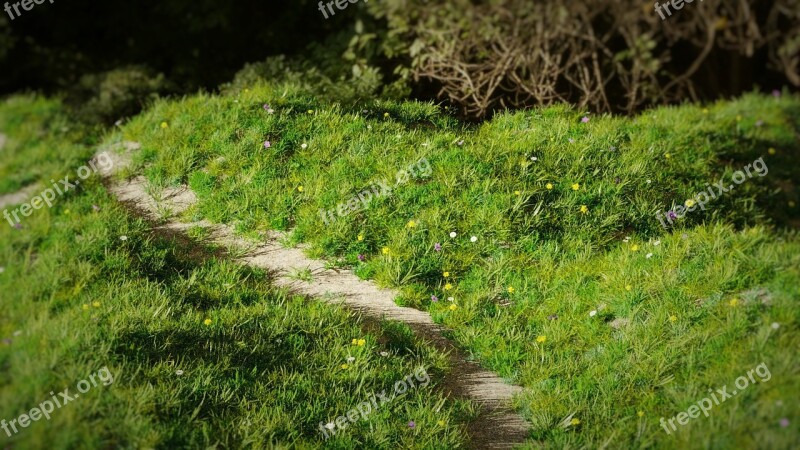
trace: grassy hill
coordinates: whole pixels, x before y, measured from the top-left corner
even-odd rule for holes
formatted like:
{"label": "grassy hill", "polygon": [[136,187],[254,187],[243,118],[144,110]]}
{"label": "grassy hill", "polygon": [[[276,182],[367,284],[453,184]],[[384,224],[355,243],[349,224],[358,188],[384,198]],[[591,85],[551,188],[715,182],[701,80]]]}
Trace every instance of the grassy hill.
{"label": "grassy hill", "polygon": [[[208,248],[203,242],[153,229],[154,225],[132,214],[109,195],[96,175],[21,221],[19,228],[0,226],[0,412],[9,432],[0,431],[3,448],[319,448],[454,448],[464,443],[464,425],[475,413],[469,403],[444,398],[436,389],[448,367],[446,358],[397,323],[365,323],[352,313],[272,287],[267,274],[229,262],[220,249]],[[17,173],[19,182],[47,184],[50,177],[75,179],[76,170],[97,150],[83,143],[97,138],[77,132],[68,138],[55,126],[66,114],[58,101],[17,96],[0,104],[0,128],[12,144],[2,150],[0,173]],[[381,408],[326,442],[318,427],[370,400],[365,393],[391,390],[396,382],[422,369],[429,375],[428,382]],[[74,395],[80,382],[102,373],[104,382],[24,428],[7,424],[67,388]]]}
{"label": "grassy hill", "polygon": [[[517,405],[533,425],[532,439],[548,448],[582,447],[645,448],[755,447],[790,448],[798,441],[798,360],[793,356],[800,340],[797,310],[800,244],[790,225],[797,224],[800,98],[750,95],[731,102],[655,109],[634,118],[588,115],[565,106],[503,114],[476,127],[461,124],[432,104],[375,102],[343,107],[319,101],[291,85],[257,84],[222,96],[200,94],[177,101],[162,101],[124,126],[119,136],[143,143],[139,166],[157,188],[188,182],[201,201],[186,216],[233,224],[249,236],[268,229],[291,230],[294,241],[310,243],[312,255],[329,257],[334,265],[353,268],[361,276],[403,290],[399,302],[428,311],[452,330],[452,337],[484,365],[528,388]],[[771,376],[753,377],[744,391],[667,434],[660,419],[679,415],[717,389],[730,385],[763,363]]]}
{"label": "grassy hill", "polygon": [[[403,293],[397,302],[428,311],[476,361],[526,388],[516,405],[532,425],[530,448],[794,448],[800,441],[798,395],[800,243],[797,235],[800,98],[749,95],[731,102],[656,109],[633,118],[589,115],[565,106],[503,114],[479,125],[460,124],[439,106],[412,102],[325,103],[290,84],[257,84],[221,95],[202,94],[159,102],[105,137],[72,123],[58,100],[24,96],[0,102],[0,130],[9,140],[0,154],[0,194],[71,175],[96,151],[95,141],[137,140],[143,146],[131,174],[144,173],[155,189],[187,183],[200,197],[186,217],[230,224],[252,238],[269,229],[290,230],[293,243],[307,243],[311,254]],[[188,237],[165,233],[116,202],[95,176],[22,221],[20,228],[0,226],[0,339],[0,419],[10,420],[77,382],[105,367],[115,378],[54,412],[47,424],[36,423],[3,441],[14,448],[192,448],[213,446],[235,448],[455,448],[466,444],[465,425],[476,416],[474,404],[444,398],[435,388],[448,370],[446,358],[399,325],[366,323],[351,313],[271,286],[267,273],[233,264],[220,249],[206,246],[200,233]],[[366,400],[363,393],[383,389],[424,367],[432,383],[323,442],[318,426]]]}

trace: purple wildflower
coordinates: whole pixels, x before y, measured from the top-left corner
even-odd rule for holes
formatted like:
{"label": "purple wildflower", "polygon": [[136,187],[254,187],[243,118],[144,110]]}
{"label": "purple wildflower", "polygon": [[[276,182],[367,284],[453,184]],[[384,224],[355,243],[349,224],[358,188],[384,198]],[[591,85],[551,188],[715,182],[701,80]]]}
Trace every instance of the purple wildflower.
{"label": "purple wildflower", "polygon": [[580,120],[584,123],[588,123],[590,120],[588,116],[585,116]]}
{"label": "purple wildflower", "polygon": [[363,254],[359,254],[358,256],[358,260],[363,262],[364,260],[365,262],[365,255]]}
{"label": "purple wildflower", "polygon": [[414,421],[409,421],[408,423],[408,427],[412,429],[413,429],[417,426],[416,425]]}
{"label": "purple wildflower", "polygon": [[267,140],[267,141],[264,142],[264,148],[267,149],[271,147],[271,142]]}
{"label": "purple wildflower", "polygon": [[789,426],[789,422],[788,418],[785,418],[785,417],[781,419],[780,422],[779,421],[781,427],[785,428]]}
{"label": "purple wildflower", "polygon": [[437,242],[437,243],[434,244],[434,248],[437,252],[441,251],[441,244]]}
{"label": "purple wildflower", "polygon": [[438,297],[434,295],[431,296],[431,301],[434,302],[438,302]]}
{"label": "purple wildflower", "polygon": [[14,228],[18,229],[18,230],[23,228],[21,224],[20,223],[16,223],[14,226]]}
{"label": "purple wildflower", "polygon": [[675,212],[671,211],[670,210],[667,214],[667,216],[670,220],[674,220],[677,219],[677,216]]}
{"label": "purple wildflower", "polygon": [[777,89],[776,89],[772,91],[772,94],[775,98],[779,98],[781,95],[781,91]]}

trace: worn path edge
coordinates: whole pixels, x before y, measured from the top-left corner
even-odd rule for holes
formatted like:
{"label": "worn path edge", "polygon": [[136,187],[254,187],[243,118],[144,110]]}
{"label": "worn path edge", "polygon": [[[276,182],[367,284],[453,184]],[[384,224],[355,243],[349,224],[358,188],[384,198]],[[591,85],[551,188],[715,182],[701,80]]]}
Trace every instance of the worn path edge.
{"label": "worn path edge", "polygon": [[[281,244],[286,234],[272,231],[268,234],[263,242],[250,241],[235,235],[231,226],[210,223],[206,220],[195,222],[180,222],[174,219],[197,201],[195,194],[187,187],[171,188],[159,193],[157,200],[148,191],[148,184],[144,177],[138,176],[128,179],[117,179],[112,175],[131,165],[132,155],[141,146],[134,142],[122,142],[107,148],[114,164],[100,172],[110,193],[126,206],[159,223],[161,228],[184,233],[195,226],[210,230],[210,240],[216,244],[231,248],[245,249],[237,260],[243,263],[264,269],[272,274],[275,285],[328,302],[343,305],[373,319],[399,321],[407,324],[418,335],[449,355],[452,371],[446,375],[442,388],[447,394],[472,401],[481,406],[479,416],[469,425],[470,449],[510,449],[524,444],[529,437],[530,425],[510,407],[513,396],[522,393],[522,388],[508,383],[492,372],[483,369],[473,362],[467,360],[465,354],[443,335],[445,329],[434,322],[427,312],[397,305],[394,300],[399,294],[393,290],[380,288],[372,282],[362,280],[348,270],[326,269],[324,261],[308,258],[301,248],[286,248]],[[293,271],[309,269],[313,275],[312,280],[307,282],[289,276]]]}

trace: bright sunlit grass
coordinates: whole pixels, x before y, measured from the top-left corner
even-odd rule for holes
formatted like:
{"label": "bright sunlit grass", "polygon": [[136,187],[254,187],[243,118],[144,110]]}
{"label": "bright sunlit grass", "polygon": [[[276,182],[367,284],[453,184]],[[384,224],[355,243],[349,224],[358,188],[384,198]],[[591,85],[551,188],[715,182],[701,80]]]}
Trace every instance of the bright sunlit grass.
{"label": "bright sunlit grass", "polygon": [[[796,428],[780,426],[781,418],[797,421],[798,363],[791,350],[800,342],[797,319],[800,244],[795,234],[774,229],[797,221],[796,193],[786,185],[797,178],[798,98],[749,95],[737,101],[655,109],[632,119],[592,115],[562,106],[499,115],[480,126],[461,126],[432,104],[371,102],[354,108],[319,103],[289,86],[255,86],[229,96],[198,95],[179,101],[162,101],[123,129],[124,138],[142,142],[149,180],[160,186],[188,183],[200,196],[197,214],[217,222],[236,223],[242,231],[292,230],[294,242],[310,242],[314,256],[340,257],[361,276],[402,289],[401,303],[430,311],[436,320],[450,327],[456,340],[486,366],[528,387],[518,406],[533,424],[533,438],[549,447],[683,448],[713,441],[716,445],[785,447],[798,438]],[[723,386],[763,361],[773,371],[771,380],[716,408],[710,418],[693,421],[667,437],[658,419],[673,416],[704,396],[707,389]],[[666,231],[655,215],[675,206],[762,156],[770,172],[750,179]],[[390,194],[373,200],[365,210],[344,215],[326,226],[319,212],[334,209],[375,182],[394,179],[398,170],[424,157],[431,163],[433,174],[398,187]]]}

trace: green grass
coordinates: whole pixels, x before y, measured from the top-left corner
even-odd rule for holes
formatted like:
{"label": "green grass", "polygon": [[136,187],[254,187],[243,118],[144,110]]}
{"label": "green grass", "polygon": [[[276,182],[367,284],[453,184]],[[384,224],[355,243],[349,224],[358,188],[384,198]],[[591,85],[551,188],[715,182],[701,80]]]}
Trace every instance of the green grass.
{"label": "green grass", "polygon": [[[156,187],[187,183],[198,193],[200,202],[190,214],[235,225],[246,235],[269,229],[291,230],[293,242],[310,242],[312,255],[339,259],[361,276],[402,289],[401,303],[430,311],[434,318],[452,329],[453,338],[486,366],[528,388],[517,406],[533,424],[532,439],[548,448],[713,448],[748,447],[791,448],[798,440],[798,362],[794,355],[800,341],[797,307],[800,256],[798,235],[781,227],[797,223],[800,98],[788,96],[779,99],[748,95],[736,101],[655,109],[633,119],[594,115],[584,124],[582,112],[563,106],[504,114],[476,127],[462,126],[431,104],[377,102],[351,107],[321,103],[291,86],[258,85],[226,96],[198,95],[175,101],[161,101],[123,128],[122,137],[143,143],[140,165]],[[763,361],[771,371],[771,381],[754,386],[668,436],[659,426],[659,417],[673,417],[704,397],[708,389],[728,385]],[[770,172],[756,176],[664,231],[655,212],[669,210],[762,156]],[[319,211],[333,209],[379,180],[394,183],[396,172],[422,158],[430,162],[432,175],[418,178],[371,202],[368,208],[325,225]],[[266,102],[276,111],[270,116],[261,106]],[[792,425],[783,429],[778,422],[785,417]],[[455,311],[444,299],[454,297]],[[580,424],[562,426],[574,417]]]}
{"label": "green grass", "polygon": [[[471,404],[443,398],[435,387],[449,369],[446,358],[424,343],[409,338],[410,330],[396,323],[366,323],[349,312],[272,287],[265,272],[236,265],[189,239],[203,239],[204,233],[195,229],[188,239],[157,233],[148,222],[129,215],[94,177],[56,201],[53,207],[39,210],[25,220],[21,229],[0,225],[0,292],[4,301],[0,319],[0,355],[0,418],[10,421],[51,397],[48,393],[69,388],[74,395],[76,384],[106,366],[114,376],[114,383],[94,389],[11,438],[0,431],[2,445],[17,448],[423,448],[456,448],[465,442],[464,426],[475,414]],[[27,143],[30,136],[41,136],[37,151],[29,150],[26,166],[32,175],[54,170],[73,171],[93,149],[82,144],[89,136],[66,142],[61,133],[50,133],[45,120],[36,131],[29,122],[7,119],[19,115],[40,118],[43,100],[29,98],[0,103],[0,128],[14,141]],[[328,441],[323,441],[318,427],[368,400],[369,393],[387,389],[419,368],[426,368],[432,382],[387,405]],[[18,162],[3,160],[0,170],[9,171]],[[352,339],[364,339],[364,346],[352,345]],[[43,181],[31,175],[27,182]]]}
{"label": "green grass", "polygon": [[3,150],[0,150],[0,194],[12,193],[37,181],[47,185],[50,179],[56,179],[59,174],[66,173],[66,169],[78,166],[92,155],[88,146],[84,145],[92,135],[86,133],[85,126],[76,124],[70,121],[60,101],[32,95],[21,95],[6,99],[0,109],[0,133],[6,134],[8,139]]}

